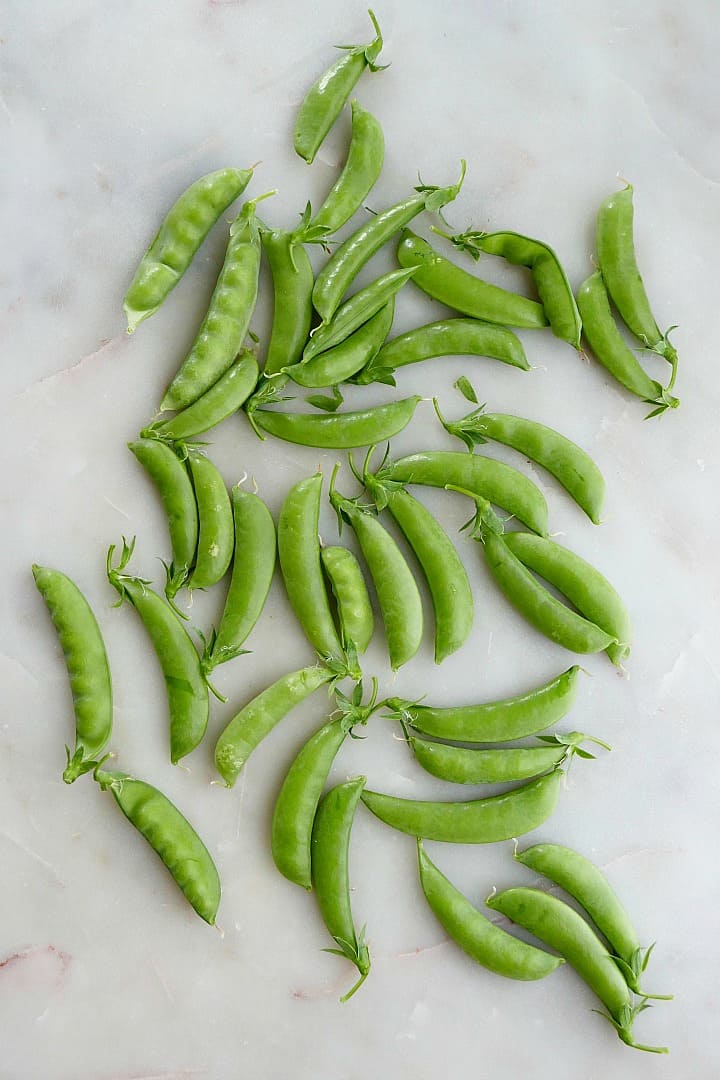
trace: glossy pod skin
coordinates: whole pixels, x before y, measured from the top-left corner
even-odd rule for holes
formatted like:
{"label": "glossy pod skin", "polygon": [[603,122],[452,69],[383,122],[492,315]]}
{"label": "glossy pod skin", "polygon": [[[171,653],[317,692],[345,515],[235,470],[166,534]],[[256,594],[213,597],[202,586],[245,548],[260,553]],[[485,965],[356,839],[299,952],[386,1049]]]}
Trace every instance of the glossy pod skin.
{"label": "glossy pod skin", "polygon": [[404,429],[409,423],[421,398],[415,396],[354,412],[342,412],[326,415],[275,412],[267,409],[258,409],[253,413],[252,422],[256,427],[273,436],[293,443],[324,449],[352,449],[386,441]]}
{"label": "glossy pod skin", "polygon": [[277,230],[262,230],[262,246],[270,267],[274,291],[274,310],[271,336],[263,370],[266,375],[276,374],[299,361],[310,331],[312,316],[312,290],[314,282],[314,274],[308,254],[294,234]]}
{"label": "glossy pod skin", "polygon": [[340,343],[307,361],[285,369],[284,373],[300,386],[317,388],[337,385],[348,380],[367,365],[381,347],[391,329],[394,313],[394,299],[390,299],[378,312]]}
{"label": "glossy pod skin", "polygon": [[199,178],[182,194],[169,211],[139,265],[124,300],[124,308],[128,322],[128,332],[133,332],[142,321],[155,313],[186,271],[199,247],[218,218],[245,189],[253,176],[253,170],[222,169]]}
{"label": "glossy pod skin", "polygon": [[293,762],[280,790],[273,815],[271,849],[276,867],[287,879],[309,890],[312,886],[311,857],[311,839],[316,810],[332,764],[346,736],[342,719],[335,719],[322,726],[306,743]]}
{"label": "glossy pod skin", "polygon": [[160,858],[197,914],[209,924],[214,925],[221,895],[221,885],[216,867],[206,847],[191,825],[166,796],[146,782],[121,772],[96,769],[94,776],[102,789],[110,791],[125,816],[141,834]]}
{"label": "glossy pod skin", "polygon": [[369,14],[376,33],[375,39],[368,44],[353,46],[340,46],[344,51],[344,55],[320,76],[307,92],[298,112],[294,132],[294,145],[296,153],[308,163],[312,163],[319,147],[336,120],[356,84],[367,67],[372,72],[382,69],[375,63],[384,45],[376,17],[370,10]]}
{"label": "glossy pod skin", "polygon": [[207,588],[220,581],[227,571],[233,556],[234,542],[233,514],[229,496],[223,479],[216,467],[204,454],[189,448],[187,458],[193,483],[199,516],[199,533],[196,559],[193,571],[187,583],[188,589]]}
{"label": "glossy pod skin", "polygon": [[415,268],[392,271],[383,275],[354,294],[335,311],[332,320],[322,324],[315,329],[303,351],[302,363],[306,363],[319,354],[339,344],[368,320],[389,302],[415,272]]}
{"label": "glossy pod skin", "polygon": [[112,681],[105,646],[97,621],[84,595],[69,577],[57,570],[33,564],[32,571],[36,586],[46,605],[58,636],[65,660],[73,701],[76,733],[74,751],[66,746],[67,762],[62,779],[69,784],[94,767],[111,734],[112,728]]}
{"label": "glossy pod skin", "polygon": [[386,824],[412,836],[451,843],[481,844],[498,842],[522,835],[540,826],[553,812],[557,804],[563,774],[561,769],[555,771],[504,794],[463,802],[421,801],[401,798],[369,791],[363,791],[362,799],[367,808]]}
{"label": "glossy pod skin", "polygon": [[452,783],[469,784],[502,783],[529,779],[539,776],[560,766],[569,755],[568,746],[564,744],[496,749],[470,749],[431,742],[411,736],[408,741],[416,759],[423,769],[432,775]]}
{"label": "glossy pod skin", "polygon": [[339,546],[331,546],[321,548],[321,559],[323,568],[331,587],[336,605],[343,646],[346,650],[351,642],[358,653],[363,654],[371,641],[374,630],[374,616],[366,584],[359,562],[349,549]]}
{"label": "glossy pod skin", "polygon": [[421,887],[429,906],[444,929],[468,956],[487,969],[507,978],[529,981],[545,978],[564,962],[562,958],[553,956],[514,937],[494,924],[471,904],[439,870],[425,853],[422,840],[418,840],[418,862]]}
{"label": "glossy pod skin", "polygon": [[386,705],[400,714],[407,724],[426,735],[462,742],[493,743],[511,741],[536,734],[559,722],[571,709],[577,694],[577,684],[580,668],[574,665],[547,683],[523,694],[498,701],[465,706],[437,708],[395,698],[387,699]]}
{"label": "glossy pod skin", "polygon": [[190,439],[209,430],[240,409],[255,388],[259,375],[259,368],[254,353],[244,348],[228,371],[195,402],[168,420],[152,424],[141,432],[141,437],[173,441],[181,441]]}
{"label": "glossy pod skin", "polygon": [[602,574],[579,556],[553,541],[521,532],[507,534],[504,539],[507,547],[522,564],[556,587],[585,618],[596,625],[614,640],[605,649],[614,664],[620,664],[629,655],[631,631],[629,615],[622,599]]}
{"label": "glossy pod skin", "polygon": [[341,228],[360,207],[380,175],[384,158],[384,137],[381,125],[370,112],[362,108],[357,99],[351,102],[352,124],[352,134],[346,162],[341,174],[312,220],[311,225],[326,228],[328,235]]}
{"label": "glossy pod skin", "polygon": [[389,463],[375,474],[380,483],[386,480],[426,486],[459,488],[484,498],[505,510],[535,532],[545,536],[548,529],[548,510],[546,500],[535,484],[517,470],[499,461],[476,454],[448,451],[428,451],[414,454]]}
{"label": "glossy pod skin", "polygon": [[314,665],[287,674],[256,696],[233,717],[221,733],[215,748],[215,761],[217,769],[228,787],[233,787],[248,757],[262,740],[287,714],[291,709],[334,678],[335,674],[325,667]]}
{"label": "glossy pod skin", "polygon": [[412,281],[426,294],[465,315],[488,322],[514,327],[534,329],[546,326],[548,322],[541,304],[486,282],[457,266],[437,253],[429,243],[409,230],[404,230],[396,255],[401,267],[418,269]]}

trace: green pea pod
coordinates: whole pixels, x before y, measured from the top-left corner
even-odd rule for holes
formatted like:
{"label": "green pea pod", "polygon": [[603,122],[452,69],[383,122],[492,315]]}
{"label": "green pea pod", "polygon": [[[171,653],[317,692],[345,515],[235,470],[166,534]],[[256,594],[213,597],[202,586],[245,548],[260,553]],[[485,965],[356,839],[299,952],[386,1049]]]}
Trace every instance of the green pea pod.
{"label": "green pea pod", "polygon": [[[544,737],[550,745],[524,746],[490,750],[451,746],[410,736],[409,742],[418,763],[430,774],[452,783],[469,784],[504,783],[534,778],[559,767],[579,750],[584,741],[600,742],[577,731],[567,734]],[[590,756],[586,750],[581,752],[586,756]]]}
{"label": "green pea pod", "polygon": [[222,169],[202,177],[196,181],[182,194],[169,211],[139,265],[124,300],[124,308],[128,322],[128,332],[133,332],[142,321],[155,313],[184,274],[201,244],[220,216],[245,189],[253,176],[253,170]]}
{"label": "green pea pod", "polygon": [[254,426],[275,437],[297,444],[326,449],[351,449],[386,441],[404,429],[409,423],[421,398],[414,396],[408,398],[354,412],[340,412],[329,415],[321,415],[277,412],[266,409],[258,409],[252,413],[252,422]]}
{"label": "green pea pod", "polygon": [[232,559],[234,546],[234,528],[231,504],[225,483],[217,468],[204,454],[193,449],[188,451],[188,461],[198,507],[199,531],[197,553],[194,570],[187,583],[188,589],[207,588],[221,580],[228,568]]}
{"label": "green pea pod", "polygon": [[343,171],[312,220],[312,226],[324,228],[328,236],[341,228],[358,210],[380,175],[384,157],[384,138],[381,125],[374,116],[362,108],[357,100],[351,102],[352,122],[352,135],[346,162]]}
{"label": "green pea pod", "polygon": [[270,266],[274,291],[274,312],[271,336],[264,366],[265,375],[275,375],[288,366],[298,363],[309,334],[312,320],[312,290],[314,282],[314,274],[308,254],[295,233],[264,230],[262,234],[262,246]]}
{"label": "green pea pod", "polygon": [[299,363],[285,369],[285,373],[299,385],[312,388],[330,387],[345,382],[367,365],[380,348],[391,328],[394,314],[394,298],[391,298],[377,313],[341,342],[304,363]]}
{"label": "green pea pod", "polygon": [[358,561],[349,549],[338,546],[330,546],[321,548],[321,559],[323,568],[330,583],[335,600],[341,632],[343,647],[347,650],[351,643],[359,654],[366,652],[374,631],[374,617],[363,573]]}
{"label": "green pea pod", "polygon": [[152,424],[141,432],[141,438],[154,438],[172,442],[189,440],[209,430],[231,415],[238,411],[255,388],[259,375],[257,360],[251,350],[243,349],[229,370],[195,402],[170,419]]}

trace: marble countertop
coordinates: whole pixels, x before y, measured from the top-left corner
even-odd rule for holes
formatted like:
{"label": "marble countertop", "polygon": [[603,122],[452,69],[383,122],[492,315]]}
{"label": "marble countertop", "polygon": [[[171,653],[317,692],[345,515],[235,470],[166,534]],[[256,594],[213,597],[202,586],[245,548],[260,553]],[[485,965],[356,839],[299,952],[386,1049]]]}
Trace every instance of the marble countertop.
{"label": "marble countertop", "polygon": [[[209,737],[183,770],[168,766],[164,685],[133,611],[116,609],[103,572],[106,547],[124,534],[138,536],[137,571],[159,580],[168,537],[161,507],[125,444],[151,416],[204,311],[224,245],[219,228],[165,308],[130,339],[125,333],[120,299],[165,207],[196,177],[218,167],[260,162],[251,193],[280,188],[265,216],[285,225],[332,184],[348,138],[346,118],[333,130],[311,170],[292,153],[295,107],[338,41],[363,40],[369,29],[362,4],[321,0],[308,4],[187,0],[113,5],[67,0],[53,5],[6,3],[0,31],[1,292],[4,616],[0,624],[0,667],[4,698],[0,730],[0,1080],[357,1079],[368,1075],[433,1080],[440,1075],[571,1080],[710,1080],[720,1074],[717,965],[720,538],[716,244],[720,222],[717,55],[720,33],[713,0],[689,4],[530,2],[431,4],[384,0],[378,9],[391,68],[362,82],[357,95],[382,121],[387,142],[386,168],[368,203],[377,208],[402,197],[417,178],[448,184],[467,157],[468,181],[447,217],[455,226],[508,227],[551,241],[576,286],[592,268],[594,215],[621,175],[635,183],[637,253],[660,324],[678,323],[680,410],[644,424],[643,405],[549,334],[522,334],[534,369],[528,376],[482,358],[435,361],[400,375],[400,391],[439,396],[448,412],[464,411],[451,383],[464,372],[491,407],[548,422],[589,450],[608,479],[605,521],[594,528],[545,473],[521,464],[548,496],[554,533],[611,577],[633,613],[634,643],[626,674],[591,656],[570,724],[609,741],[614,752],[573,766],[558,811],[533,837],[574,845],[606,869],[646,942],[658,941],[647,984],[677,995],[637,1021],[638,1038],[672,1047],[668,1059],[627,1050],[590,1009],[596,1002],[569,968],[538,984],[508,983],[478,968],[445,939],[418,891],[413,842],[358,814],[352,848],[353,905],[374,952],[373,975],[350,1004],[337,1004],[353,972],[320,950],[328,943],[313,900],[278,877],[267,837],[274,796],[293,755],[325,714],[319,697],[296,711],[258,750],[233,792],[211,785],[213,738],[240,703],[290,669],[313,661],[277,580],[247,655],[216,674],[228,705],[214,705]],[[108,646],[117,698],[112,745],[119,765],[161,786],[196,824],[217,861],[225,885],[217,933],[194,916],[155,857],[94,783],[62,784],[63,744],[72,740],[71,703],[59,647],[30,575],[31,561],[58,566],[78,581],[96,610]],[[478,601],[474,636],[437,670],[429,642],[392,681],[380,634],[365,667],[379,676],[382,691],[447,703],[498,698],[545,681],[573,660],[523,624],[495,590],[472,543],[459,538]],[[328,473],[337,456],[258,439],[235,417],[213,433],[211,453],[229,483],[250,474],[275,513],[291,483],[320,466]],[[390,727],[377,721],[364,741],[345,745],[331,776],[336,780],[364,771],[373,787],[410,796],[439,795],[443,785],[421,774]],[[491,888],[528,880],[507,844],[473,849],[431,845],[440,867],[478,904]],[[425,401],[394,451],[451,446]],[[408,289],[398,303],[398,328],[426,321],[441,309]],[[437,491],[425,500],[455,536],[468,507]],[[192,621],[205,626],[218,616],[222,589],[195,598]],[[265,277],[254,329],[266,341],[270,315]],[[387,400],[394,391],[375,385],[347,396],[354,403]],[[522,275],[489,261],[493,281],[522,284]],[[337,535],[329,510],[321,523],[325,539]],[[384,252],[363,281],[393,263]]]}

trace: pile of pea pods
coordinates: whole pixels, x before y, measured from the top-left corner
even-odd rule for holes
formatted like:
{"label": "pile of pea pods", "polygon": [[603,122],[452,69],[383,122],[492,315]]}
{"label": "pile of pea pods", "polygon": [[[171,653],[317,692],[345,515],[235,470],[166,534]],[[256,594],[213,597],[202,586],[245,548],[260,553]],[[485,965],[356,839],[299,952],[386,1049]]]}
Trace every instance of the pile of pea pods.
{"label": "pile of pea pods", "polygon": [[[361,663],[380,615],[393,671],[416,654],[425,630],[417,578],[382,519],[392,519],[416,557],[432,598],[436,664],[464,646],[473,626],[473,596],[463,563],[443,527],[408,488],[440,487],[470,500],[474,512],[465,527],[481,549],[498,588],[533,627],[574,654],[604,653],[617,666],[630,654],[630,618],[621,597],[598,570],[548,536],[548,507],[539,488],[519,470],[476,452],[487,440],[502,443],[550,472],[593,523],[600,522],[605,484],[590,455],[557,431],[521,417],[488,412],[465,377],[455,385],[474,408],[460,420],[436,419],[462,448],[391,458],[389,440],[411,423],[419,396],[357,411],[341,408],[353,384],[394,383],[397,369],[443,355],[480,355],[529,371],[524,348],[512,328],[548,329],[579,352],[584,346],[627,390],[650,405],[650,418],[676,407],[677,352],[652,315],[634,253],[632,186],[605,200],[597,218],[597,268],[575,295],[556,253],[544,242],[509,231],[449,233],[442,212],[462,188],[465,168],[449,186],[418,185],[404,200],[371,216],[331,251],[332,236],[359,211],[383,168],[384,136],[378,120],[353,99],[351,138],[344,168],[318,211],[307,207],[297,227],[286,232],[265,226],[257,209],[269,192],[245,202],[230,227],[226,256],[205,316],[186,358],[165,392],[160,412],[128,447],[154,482],[167,515],[170,549],[164,596],[129,570],[135,541],[108,548],[106,577],[120,599],[135,609],[150,639],[167,686],[170,760],[176,764],[198,747],[208,726],[213,669],[240,656],[265,604],[277,562],[295,615],[318,661],[283,676],[241,707],[216,740],[216,770],[230,789],[261,740],[299,703],[324,688],[333,701],[328,720],[304,745],[282,783],[272,819],[272,854],[280,874],[315,895],[336,952],[356,966],[359,978],[342,1000],[353,995],[370,973],[370,950],[351,910],[348,855],[352,824],[359,802],[385,824],[416,839],[421,890],[448,935],[482,967],[510,979],[540,980],[568,961],[596,994],[619,1037],[631,1047],[665,1053],[634,1041],[633,1022],[653,996],[639,986],[650,955],[604,875],[582,854],[549,842],[515,852],[516,859],[573,898],[583,914],[546,888],[516,887],[488,897],[487,906],[531,933],[540,945],[523,942],[472,905],[428,858],[423,840],[480,845],[521,837],[553,814],[571,757],[592,758],[587,743],[605,744],[580,732],[552,731],[574,705],[581,669],[574,664],[544,684],[501,701],[447,707],[396,698],[378,700],[378,679],[364,675]],[[76,737],[62,776],[68,784],[89,773],[156,851],[199,916],[214,924],[222,891],[211,855],[191,825],[162,793],[134,775],[105,768],[112,727],[112,685],[107,655],[96,619],[78,586],[58,570],[34,566],[33,573],[61,640],[74,699]],[[322,546],[317,532],[325,478],[319,473],[305,477],[288,492],[276,523],[261,497],[236,485],[230,492],[199,437],[239,412],[257,434],[315,448],[346,450],[362,494],[351,498],[337,490],[337,466],[328,486],[341,531],[353,530],[364,566],[345,545]],[[208,233],[250,183],[254,170],[225,168],[196,180],[171,207],[138,267],[124,301],[129,333],[157,312],[185,272]],[[501,794],[468,800],[418,801],[367,790],[362,776],[323,791],[342,742],[378,712],[396,721],[419,767],[451,784],[517,784]],[[343,47],[341,57],[311,86],[296,115],[295,150],[310,165],[363,73],[381,71],[382,32],[370,11],[376,37],[367,44]],[[437,241],[475,260],[488,252],[529,270],[537,300],[506,291],[460,266],[408,228],[420,213],[435,214]],[[230,574],[221,622],[195,644],[176,599],[180,591],[215,587]],[[458,314],[390,338],[396,295],[403,288],[419,289]],[[274,284],[274,319],[262,366],[250,330],[263,256]],[[663,356],[671,367],[667,386],[651,379],[619,329],[618,317],[643,348]],[[386,243],[396,245],[398,268],[351,292],[359,272]],[[307,398],[315,413],[276,408],[290,386],[326,391]],[[329,256],[316,277],[305,249],[320,244]]]}

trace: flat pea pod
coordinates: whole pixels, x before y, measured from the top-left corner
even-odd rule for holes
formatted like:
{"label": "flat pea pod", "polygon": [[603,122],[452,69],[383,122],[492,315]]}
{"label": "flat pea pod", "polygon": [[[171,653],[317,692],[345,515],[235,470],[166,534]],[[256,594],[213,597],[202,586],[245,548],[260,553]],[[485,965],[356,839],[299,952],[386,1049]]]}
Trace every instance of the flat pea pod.
{"label": "flat pea pod", "polygon": [[415,837],[453,843],[481,844],[498,842],[522,835],[540,826],[553,813],[558,800],[563,772],[559,769],[506,793],[464,802],[425,801],[405,799],[370,791],[363,791],[362,800],[368,809],[385,824]]}
{"label": "flat pea pod", "polygon": [[564,902],[547,893],[524,887],[515,887],[491,896],[486,902],[491,909],[499,912],[534,935],[545,944],[556,950],[579,974],[608,1010],[608,1017],[623,1042],[630,1046],[653,1052],[666,1053],[666,1048],[654,1048],[634,1043],[631,1025],[640,1007],[633,1007],[631,995],[623,977],[608,951],[584,919]]}
{"label": "flat pea pod", "polygon": [[209,306],[190,351],[167,389],[160,406],[161,410],[179,410],[193,403],[205,393],[231,366],[243,343],[256,303],[260,262],[260,238],[255,212],[257,199],[246,203],[230,228],[230,235],[224,261]]}
{"label": "flat pea pod", "polygon": [[334,622],[322,570],[318,529],[323,478],[321,472],[300,481],[292,487],[283,504],[278,521],[278,549],[281,571],[290,603],[300,624],[313,647],[320,656],[338,658],[344,654]]}
{"label": "flat pea pod", "polygon": [[668,408],[678,408],[679,400],[658,382],[650,378],[622,337],[611,312],[609,299],[601,273],[597,270],[581,284],[577,296],[577,303],[582,316],[584,335],[595,357],[620,384],[647,403],[655,407],[648,416],[660,415]]}
{"label": "flat pea pod", "polygon": [[353,381],[359,384],[369,384],[376,381],[394,384],[393,373],[399,368],[436,357],[455,355],[465,355],[486,356],[523,370],[531,370],[520,339],[510,329],[471,318],[448,318],[414,329],[387,342],[357,375]]}
{"label": "flat pea pod", "polygon": [[429,243],[409,230],[405,230],[397,250],[397,257],[401,267],[418,269],[412,281],[426,294],[462,314],[493,323],[514,327],[534,329],[547,326],[548,320],[540,303],[486,282],[452,263],[436,252]]}
{"label": "flat pea pod", "polygon": [[336,605],[343,646],[347,650],[351,642],[358,653],[365,653],[374,632],[374,618],[371,603],[362,570],[358,561],[349,549],[339,546],[330,546],[321,548],[321,560],[324,571],[330,583]]}
{"label": "flat pea pod", "polygon": [[484,498],[505,510],[535,532],[545,536],[548,530],[548,510],[545,498],[535,484],[517,470],[503,463],[481,455],[450,451],[427,451],[418,453],[387,463],[376,475],[379,482],[386,480],[423,486],[459,488]]}
{"label": "flat pea pod", "polygon": [[311,859],[311,838],[317,807],[332,764],[346,736],[342,718],[330,721],[314,733],[295,758],[283,782],[273,813],[271,849],[274,861],[279,871],[289,880],[309,890],[312,886]]}
{"label": "flat pea pod", "polygon": [[275,437],[297,444],[324,449],[351,449],[386,441],[404,429],[409,423],[421,398],[417,395],[386,404],[352,412],[341,412],[325,415],[278,412],[267,409],[258,409],[251,414],[254,426]]}
{"label": "flat pea pod", "polygon": [[168,522],[172,553],[171,561],[167,568],[166,596],[171,601],[186,581],[195,560],[199,529],[197,505],[191,479],[185,462],[180,459],[172,447],[156,439],[142,438],[128,444],[128,447],[147,472],[158,490]]}
{"label": "flat pea pod", "polygon": [[356,983],[340,1000],[347,1001],[359,988],[365,980],[370,970],[371,963],[363,929],[356,933],[351,907],[349,877],[349,841],[356,808],[365,783],[365,777],[358,777],[333,788],[325,795],[316,813],[312,836],[312,875],[315,893],[323,920],[337,947],[328,951],[345,957],[357,966],[360,977]]}
{"label": "flat pea pod", "polygon": [[502,783],[531,779],[557,768],[572,757],[575,751],[588,737],[578,731],[565,735],[547,736],[552,745],[541,745],[495,749],[472,749],[432,742],[411,736],[408,741],[418,763],[430,774],[452,783],[469,784]]}
{"label": "flat pea pod", "polygon": [[297,115],[294,132],[294,146],[296,153],[308,163],[312,163],[320,146],[339,115],[350,94],[366,68],[373,72],[381,70],[376,61],[382,49],[383,41],[377,20],[373,12],[368,11],[377,36],[372,42],[355,46],[340,46],[344,54],[338,61],[322,74],[305,95]]}
{"label": "flat pea pod", "polygon": [[124,300],[124,308],[128,323],[128,332],[133,332],[142,321],[155,313],[184,274],[201,244],[220,216],[243,191],[251,180],[253,169],[240,170],[226,168],[203,176],[188,187],[170,209],[139,265]]}
{"label": "flat pea pod", "polygon": [[542,979],[551,973],[565,961],[520,940],[496,926],[470,903],[466,898],[441,872],[425,853],[422,840],[418,839],[418,862],[421,887],[429,906],[444,929],[466,954],[483,967],[507,978],[526,981]]}
{"label": "flat pea pod", "polygon": [[259,375],[259,368],[254,354],[249,349],[243,349],[228,371],[196,401],[170,419],[152,424],[141,432],[141,438],[154,438],[171,441],[182,441],[190,439],[209,430],[231,415],[238,411],[255,388]]}
{"label": "flat pea pod", "polygon": [[141,834],[160,858],[197,914],[209,924],[214,925],[221,895],[221,885],[217,869],[205,845],[189,822],[165,795],[146,782],[122,772],[97,769],[94,777],[103,790],[109,790],[125,816]]}
{"label": "flat pea pod", "polygon": [[464,160],[461,164],[461,174],[457,183],[446,187],[438,187],[434,185],[421,185],[416,188],[416,194],[374,215],[338,247],[317,277],[313,290],[313,304],[325,325],[333,319],[343,297],[362,268],[388,241],[424,210],[437,211],[456,198],[463,184],[466,165]]}
{"label": "flat pea pod", "polygon": [[275,375],[286,367],[298,363],[310,331],[312,316],[312,294],[314,275],[309,256],[295,234],[277,230],[262,230],[262,246],[270,267],[274,292],[274,311],[271,335],[263,370],[266,375]]}
{"label": "flat pea pod", "polygon": [[231,719],[219,737],[215,749],[215,761],[217,769],[228,787],[233,787],[248,757],[262,740],[287,714],[290,710],[336,676],[330,669],[318,665],[314,665],[287,674],[256,696]]}
{"label": "flat pea pod", "polygon": [[331,487],[330,500],[339,517],[349,523],[356,535],[375,588],[383,620],[391,666],[394,671],[411,659],[420,647],[423,631],[423,617],[421,597],[415,580],[405,558],[394,540],[374,516],[340,495]]}
{"label": "flat pea pod", "polygon": [[221,580],[228,568],[232,559],[234,546],[234,534],[233,515],[230,500],[225,483],[216,466],[203,454],[193,449],[188,449],[187,458],[198,506],[199,530],[197,553],[194,569],[187,583],[188,589],[207,588]]}
{"label": "flat pea pod", "polygon": [[461,742],[494,743],[510,741],[536,734],[559,722],[570,711],[577,694],[577,681],[581,668],[573,666],[548,682],[523,694],[497,701],[464,706],[438,708],[396,698],[387,699],[386,705],[417,731],[439,738]]}
{"label": "flat pea pod", "polygon": [[341,174],[312,220],[312,225],[325,228],[328,234],[334,233],[348,221],[360,207],[377,180],[382,169],[384,157],[384,138],[381,125],[370,112],[362,108],[357,99],[351,102],[352,125],[351,140],[346,162]]}
{"label": "flat pea pod", "polygon": [[332,320],[322,324],[315,329],[303,351],[302,363],[306,363],[321,353],[340,343],[367,321],[391,300],[408,279],[416,273],[415,268],[390,271],[354,294],[337,309]]}
{"label": "flat pea pod", "polygon": [[508,549],[525,566],[556,587],[585,618],[599,627],[613,640],[605,649],[613,663],[620,664],[630,653],[631,626],[626,606],[616,591],[599,571],[575,553],[551,540],[520,532],[506,534],[505,541]]}
{"label": "flat pea pod", "polygon": [[392,297],[377,313],[341,342],[307,361],[285,369],[285,373],[299,385],[314,388],[333,386],[348,380],[367,365],[380,348],[391,328],[394,314],[394,300]]}
{"label": "flat pea pod", "polygon": [[237,656],[243,651],[242,646],[258,620],[264,607],[273,577],[276,553],[275,527],[271,513],[263,501],[254,493],[241,491],[236,485],[231,493],[234,529],[234,553],[232,573],[224,608],[217,632],[212,634],[202,660],[204,672],[209,673],[217,666]]}
{"label": "flat pea pod", "polygon": [[121,601],[127,601],[135,608],[147,632],[157,656],[166,685],[170,720],[170,761],[175,764],[198,746],[205,733],[209,715],[208,687],[202,672],[198,653],[186,630],[170,605],[149,587],[147,582],[124,572],[134,547],[134,541],[129,544],[124,543],[118,566],[112,567],[115,545],[109,548],[107,560],[107,574],[109,582],[117,590]]}
{"label": "flat pea pod", "polygon": [[63,773],[63,779],[68,785],[97,765],[97,759],[109,740],[112,729],[112,684],[110,670],[102,634],[91,608],[81,591],[70,578],[58,570],[33,564],[32,571],[36,586],[46,605],[58,636],[65,660],[73,701],[76,733],[74,750],[66,746],[67,763]]}

